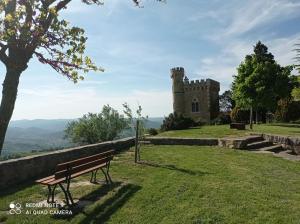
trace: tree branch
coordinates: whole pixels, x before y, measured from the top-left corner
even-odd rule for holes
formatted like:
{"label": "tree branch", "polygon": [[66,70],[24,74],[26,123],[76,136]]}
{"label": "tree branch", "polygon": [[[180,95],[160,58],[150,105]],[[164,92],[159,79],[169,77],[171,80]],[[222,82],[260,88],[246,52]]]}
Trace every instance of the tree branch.
{"label": "tree branch", "polygon": [[0,48],[1,46],[0,53],[0,60],[6,65],[7,65],[8,59],[8,57],[5,52],[8,48],[8,45],[6,45],[0,42]]}

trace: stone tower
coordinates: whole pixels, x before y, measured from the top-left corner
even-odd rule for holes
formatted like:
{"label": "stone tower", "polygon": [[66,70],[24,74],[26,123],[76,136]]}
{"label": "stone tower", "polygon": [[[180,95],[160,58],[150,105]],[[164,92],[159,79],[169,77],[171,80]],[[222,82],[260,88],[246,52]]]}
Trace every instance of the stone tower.
{"label": "stone tower", "polygon": [[172,86],[173,100],[173,111],[179,114],[184,114],[185,110],[184,101],[184,85],[183,81],[184,73],[184,68],[180,67],[176,68],[171,69]]}
{"label": "stone tower", "polygon": [[189,81],[182,67],[171,68],[172,87],[173,99],[173,112],[180,114],[182,114],[187,117],[191,117],[193,120],[198,121],[209,122],[217,116],[219,112],[219,95],[220,85],[217,81],[210,79],[203,80]]}

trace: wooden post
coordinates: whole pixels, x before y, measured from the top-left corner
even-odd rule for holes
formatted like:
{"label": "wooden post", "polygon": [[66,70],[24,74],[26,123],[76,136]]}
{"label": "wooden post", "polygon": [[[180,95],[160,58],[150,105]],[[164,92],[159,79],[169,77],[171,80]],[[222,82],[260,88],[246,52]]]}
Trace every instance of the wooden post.
{"label": "wooden post", "polygon": [[139,137],[139,133],[138,135],[139,131],[139,120],[137,120],[136,123],[136,130],[135,145],[135,163],[137,163],[138,157],[138,151]]}

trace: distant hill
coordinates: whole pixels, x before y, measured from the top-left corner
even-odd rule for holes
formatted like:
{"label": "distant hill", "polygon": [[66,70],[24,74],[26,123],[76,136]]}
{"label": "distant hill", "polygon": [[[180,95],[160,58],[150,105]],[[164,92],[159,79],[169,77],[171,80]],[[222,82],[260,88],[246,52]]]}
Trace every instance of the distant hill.
{"label": "distant hill", "polygon": [[9,125],[9,127],[28,128],[32,128],[32,127],[46,130],[57,131],[61,131],[65,129],[66,125],[70,122],[74,120],[75,119],[36,119],[32,120],[19,120],[11,121]]}
{"label": "distant hill", "polygon": [[[34,120],[19,120],[11,121],[8,129],[4,145],[3,151],[3,155],[6,155],[14,153],[26,152],[30,152],[34,150],[45,150],[62,148],[71,147],[75,145],[64,138],[64,131],[68,123],[75,119],[36,119]],[[146,124],[146,128],[159,128],[163,120],[163,118],[156,117],[158,118],[149,118]],[[122,132],[121,137],[126,137],[131,136],[134,134],[129,130]]]}

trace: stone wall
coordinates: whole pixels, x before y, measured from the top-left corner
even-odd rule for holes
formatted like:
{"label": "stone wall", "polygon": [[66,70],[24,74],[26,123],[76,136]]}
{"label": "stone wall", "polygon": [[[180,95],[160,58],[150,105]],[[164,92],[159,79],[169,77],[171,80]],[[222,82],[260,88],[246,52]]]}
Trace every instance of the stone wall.
{"label": "stone wall", "polygon": [[287,149],[292,150],[295,154],[300,155],[300,137],[292,136],[285,136],[270,134],[262,134],[262,137],[266,140],[270,141],[277,144],[281,144],[283,148]]}
{"label": "stone wall", "polygon": [[134,146],[135,140],[134,138],[125,138],[119,140],[100,143],[65,149],[38,155],[29,156],[17,159],[14,159],[0,162],[0,189],[6,188],[13,185],[27,181],[33,181],[41,177],[53,174],[57,164],[68,161],[83,157],[89,156],[95,154],[105,151],[109,149],[114,149],[118,151],[128,149],[132,146]]}
{"label": "stone wall", "polygon": [[149,140],[151,144],[158,145],[190,145],[209,146],[218,145],[218,139],[216,138],[187,138],[161,137],[147,137],[146,139],[148,142]]}

